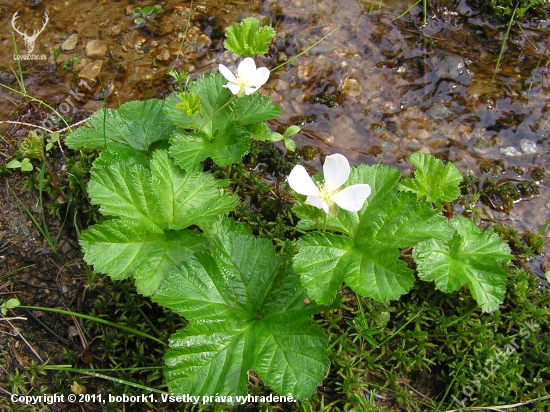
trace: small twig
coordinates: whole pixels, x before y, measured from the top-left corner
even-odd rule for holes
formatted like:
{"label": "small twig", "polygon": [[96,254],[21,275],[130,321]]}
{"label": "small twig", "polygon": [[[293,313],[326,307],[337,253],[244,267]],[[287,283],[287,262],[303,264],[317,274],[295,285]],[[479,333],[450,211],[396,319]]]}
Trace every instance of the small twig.
{"label": "small twig", "polygon": [[0,121],[0,123],[17,124],[17,125],[33,127],[34,128],[38,128],[48,132],[49,134],[53,133],[53,131],[44,127],[29,123],[23,122],[15,121],[3,120],[5,121]]}
{"label": "small twig", "polygon": [[44,363],[44,361],[38,354],[25,338],[21,334],[9,320],[6,319],[4,315],[0,313],[0,314],[4,320],[5,318],[7,322],[11,327],[14,331],[17,337],[18,337],[22,340],[37,359],[42,363]]}
{"label": "small twig", "polygon": [[26,322],[27,318],[21,317],[8,317],[10,318],[3,317],[0,321],[4,321],[17,320],[25,320]]}
{"label": "small twig", "polygon": [[535,399],[520,403],[505,405],[496,406],[480,407],[469,407],[461,409],[456,409],[445,411],[448,412],[458,412],[472,410],[490,410],[499,412],[504,410],[516,408],[521,406],[525,406],[536,402],[550,399],[550,395],[548,395],[543,397]]}

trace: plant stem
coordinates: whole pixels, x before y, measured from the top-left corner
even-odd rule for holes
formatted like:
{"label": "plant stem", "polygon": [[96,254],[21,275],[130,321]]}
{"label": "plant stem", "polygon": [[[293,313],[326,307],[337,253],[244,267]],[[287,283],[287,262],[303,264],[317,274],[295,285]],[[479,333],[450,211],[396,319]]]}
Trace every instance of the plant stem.
{"label": "plant stem", "polygon": [[214,117],[216,115],[222,110],[234,101],[237,97],[237,95],[233,95],[231,99],[219,108],[212,113],[208,118],[200,127],[201,131],[203,129],[205,125],[211,121]]}
{"label": "plant stem", "polygon": [[51,179],[51,186],[59,193],[62,198],[62,202],[65,203],[67,200],[62,190],[59,188],[57,180],[54,174],[46,160],[44,158],[44,163],[49,175]]}

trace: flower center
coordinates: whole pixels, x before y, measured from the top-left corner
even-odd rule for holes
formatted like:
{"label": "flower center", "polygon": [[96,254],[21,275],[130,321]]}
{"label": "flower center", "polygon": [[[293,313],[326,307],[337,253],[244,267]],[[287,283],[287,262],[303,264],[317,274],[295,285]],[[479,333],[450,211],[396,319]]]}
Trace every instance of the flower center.
{"label": "flower center", "polygon": [[324,202],[330,205],[333,201],[334,203],[333,198],[339,190],[337,189],[333,189],[331,190],[326,184],[322,183],[317,183],[317,185],[319,193],[318,197]]}

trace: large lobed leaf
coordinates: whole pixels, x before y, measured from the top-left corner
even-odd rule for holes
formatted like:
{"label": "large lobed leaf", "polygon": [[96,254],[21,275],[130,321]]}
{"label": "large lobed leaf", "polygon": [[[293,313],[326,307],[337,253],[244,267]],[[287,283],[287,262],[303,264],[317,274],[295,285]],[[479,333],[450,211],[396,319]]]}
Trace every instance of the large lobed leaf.
{"label": "large lobed leaf", "polygon": [[138,291],[145,295],[151,295],[163,281],[167,272],[175,265],[182,261],[187,260],[194,252],[205,250],[207,246],[201,234],[190,230],[159,232],[152,231],[135,222],[117,219],[104,222],[90,227],[82,233],[79,240],[85,255],[85,261],[94,266],[96,271],[107,274],[115,279],[123,279],[131,276],[135,277]]}
{"label": "large lobed leaf", "polygon": [[250,147],[249,133],[241,128],[230,125],[215,138],[211,139],[203,133],[195,132],[175,131],[170,140],[171,145],[170,150],[171,155],[179,166],[186,170],[198,170],[201,162],[210,157],[217,164],[223,167],[241,160],[243,155],[247,153]]}
{"label": "large lobed leaf", "polygon": [[199,253],[173,270],[153,298],[157,302],[185,316],[190,322],[187,328],[173,335],[165,358],[168,367],[165,374],[171,393],[183,394],[239,396],[247,394],[248,371],[254,370],[265,383],[281,394],[292,394],[293,398],[304,398],[311,394],[322,381],[329,363],[325,350],[326,339],[321,328],[309,318],[320,309],[317,305],[303,303],[307,296],[297,276],[288,265],[282,265],[269,241],[246,235],[231,233],[216,236],[211,254]]}
{"label": "large lobed leaf", "polygon": [[416,167],[414,179],[404,179],[399,187],[403,190],[408,190],[416,193],[419,198],[425,197],[429,202],[450,202],[456,199],[460,193],[459,185],[462,180],[462,176],[459,170],[450,161],[445,167],[442,161],[429,154],[419,153],[415,153],[410,156],[410,160]]}
{"label": "large lobed leaf", "polygon": [[[336,217],[327,217],[327,228],[343,234],[319,233],[308,234],[299,240],[297,246],[298,251],[293,260],[294,269],[300,274],[302,282],[312,297],[322,304],[328,304],[334,299],[341,284],[345,282],[361,295],[368,296],[380,301],[395,299],[409,291],[414,281],[413,272],[399,259],[399,248],[405,248],[431,238],[450,239],[453,233],[445,218],[427,202],[417,200],[413,194],[397,192],[397,182],[401,174],[393,168],[378,166],[360,166],[351,171],[347,185],[365,183],[371,186],[372,192],[366,203],[360,211],[355,213],[339,210]],[[295,208],[299,216],[305,218],[301,226],[310,229],[320,226],[320,222],[312,219],[321,213],[302,204]]]}
{"label": "large lobed leaf", "polygon": [[428,281],[433,280],[438,288],[445,292],[452,292],[469,283],[470,292],[484,311],[489,312],[496,310],[504,298],[505,290],[506,273],[501,266],[512,258],[510,251],[507,245],[494,233],[490,231],[481,231],[471,220],[461,217],[457,217],[450,222],[456,232],[453,238],[447,242],[435,239],[431,239],[420,243],[414,248],[413,257],[417,263],[418,273],[420,278]]}
{"label": "large lobed leaf", "polygon": [[92,115],[86,123],[66,138],[66,145],[72,149],[104,149],[109,148],[113,150],[130,148],[138,152],[147,152],[153,143],[168,139],[174,128],[167,120],[163,110],[164,102],[157,99],[151,99],[144,101],[133,101],[125,104],[116,110],[112,109],[103,109]]}
{"label": "large lobed leaf", "polygon": [[158,150],[153,153],[149,169],[139,164],[112,163],[107,167],[94,165],[88,188],[92,203],[100,205],[101,213],[116,218],[93,226],[82,233],[80,240],[87,262],[95,266],[97,270],[117,278],[135,276],[138,291],[149,296],[160,284],[171,266],[188,258],[194,251],[205,250],[206,246],[200,234],[185,229],[195,224],[204,231],[210,231],[219,217],[234,208],[237,201],[236,197],[224,195],[211,174],[181,171],[171,160],[166,151]]}

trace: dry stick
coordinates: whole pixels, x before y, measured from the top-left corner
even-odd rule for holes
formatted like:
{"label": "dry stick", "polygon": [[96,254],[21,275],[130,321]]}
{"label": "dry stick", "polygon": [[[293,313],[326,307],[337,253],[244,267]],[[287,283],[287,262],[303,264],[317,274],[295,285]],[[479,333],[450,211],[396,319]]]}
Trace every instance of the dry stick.
{"label": "dry stick", "polygon": [[36,358],[44,365],[44,361],[33,348],[28,342],[7,318],[2,314],[0,314],[4,320],[6,320],[9,325],[11,326],[14,331],[16,336],[20,337]]}
{"label": "dry stick", "polygon": [[0,321],[5,320],[5,321],[14,320],[25,320],[26,322],[27,318],[21,317],[12,317],[8,318],[4,317],[5,318],[0,319]]}
{"label": "dry stick", "polygon": [[460,410],[456,409],[445,411],[448,412],[458,412],[472,410],[491,410],[500,412],[504,410],[516,408],[521,406],[525,406],[536,402],[550,399],[550,395],[548,395],[543,397],[535,399],[520,403],[505,405],[496,406],[482,407],[469,407],[461,409]]}

